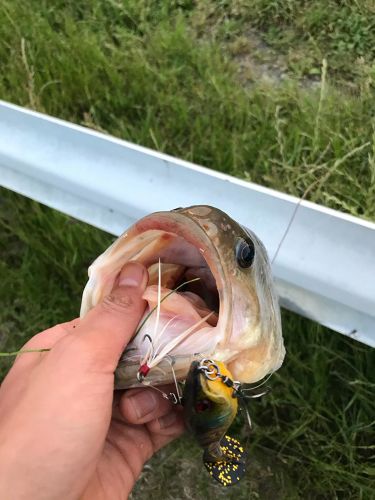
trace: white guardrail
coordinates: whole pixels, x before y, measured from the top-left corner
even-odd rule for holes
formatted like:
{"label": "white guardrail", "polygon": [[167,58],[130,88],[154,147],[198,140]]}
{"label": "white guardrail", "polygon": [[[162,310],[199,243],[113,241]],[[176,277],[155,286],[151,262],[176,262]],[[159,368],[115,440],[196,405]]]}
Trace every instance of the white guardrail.
{"label": "white guardrail", "polygon": [[[151,212],[196,204],[207,204],[219,207],[240,223],[252,229],[264,242],[272,259],[300,200],[294,197],[222,174],[70,123],[0,101],[0,185],[15,191],[111,233],[118,235],[137,219]],[[369,345],[375,346],[375,224],[302,200],[273,266],[282,306]]]}

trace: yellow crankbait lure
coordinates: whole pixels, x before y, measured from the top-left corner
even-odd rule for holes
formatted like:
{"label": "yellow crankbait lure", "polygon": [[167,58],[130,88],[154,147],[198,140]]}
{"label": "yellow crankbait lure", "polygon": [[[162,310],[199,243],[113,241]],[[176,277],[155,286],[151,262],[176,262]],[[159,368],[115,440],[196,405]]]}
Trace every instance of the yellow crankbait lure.
{"label": "yellow crankbait lure", "polygon": [[203,460],[204,464],[210,475],[224,486],[229,486],[238,483],[245,473],[246,454],[238,441],[225,434],[232,423],[238,411],[238,387],[231,374],[222,362],[204,359],[192,363],[185,383],[182,401],[186,425],[194,435],[200,445],[204,449]]}

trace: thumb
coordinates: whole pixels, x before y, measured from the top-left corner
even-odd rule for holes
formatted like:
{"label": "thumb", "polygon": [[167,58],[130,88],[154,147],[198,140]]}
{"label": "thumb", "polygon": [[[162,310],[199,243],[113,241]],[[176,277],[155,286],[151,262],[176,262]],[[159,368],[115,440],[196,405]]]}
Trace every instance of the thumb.
{"label": "thumb", "polygon": [[114,369],[125,347],[132,337],[145,309],[146,302],[142,297],[147,285],[148,275],[146,268],[142,264],[135,262],[130,262],[123,267],[118,279],[118,284],[104,300],[96,306],[81,320],[79,325],[75,330],[75,334],[84,345],[91,357],[95,357],[98,364],[102,361],[106,366]]}

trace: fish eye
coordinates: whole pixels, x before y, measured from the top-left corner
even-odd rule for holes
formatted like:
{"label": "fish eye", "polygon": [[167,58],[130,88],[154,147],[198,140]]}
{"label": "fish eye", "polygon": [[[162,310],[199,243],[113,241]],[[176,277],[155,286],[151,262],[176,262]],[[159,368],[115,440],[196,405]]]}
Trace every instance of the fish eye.
{"label": "fish eye", "polygon": [[255,255],[255,250],[254,245],[251,239],[240,239],[237,244],[235,250],[237,262],[241,268],[250,268],[253,263]]}

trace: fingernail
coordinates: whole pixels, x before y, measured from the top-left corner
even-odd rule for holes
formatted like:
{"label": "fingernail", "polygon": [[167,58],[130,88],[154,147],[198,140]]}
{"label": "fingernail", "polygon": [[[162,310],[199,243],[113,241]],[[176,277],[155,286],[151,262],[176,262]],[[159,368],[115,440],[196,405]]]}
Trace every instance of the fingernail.
{"label": "fingernail", "polygon": [[156,409],[157,403],[155,395],[149,391],[140,392],[130,398],[132,404],[135,412],[138,419],[140,419],[147,415]]}
{"label": "fingernail", "polygon": [[118,282],[119,286],[134,287],[139,287],[145,279],[145,275],[146,275],[144,266],[142,264],[135,262],[130,262],[125,265],[121,271]]}
{"label": "fingernail", "polygon": [[168,427],[172,425],[176,421],[177,417],[177,415],[175,411],[173,411],[162,417],[158,419],[159,421],[160,428],[163,429]]}

